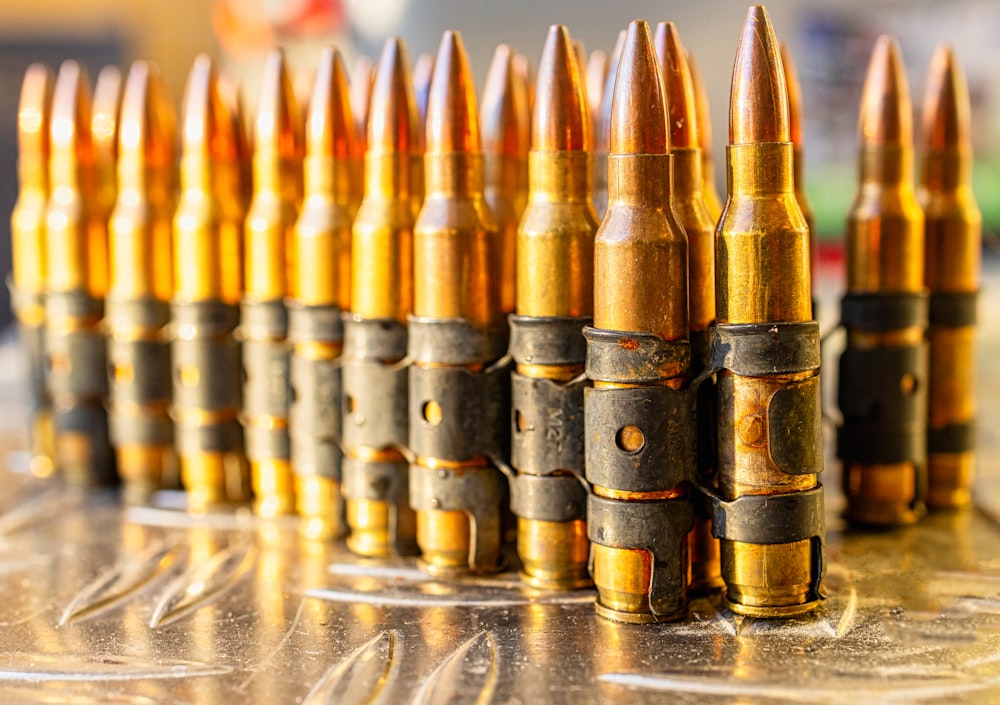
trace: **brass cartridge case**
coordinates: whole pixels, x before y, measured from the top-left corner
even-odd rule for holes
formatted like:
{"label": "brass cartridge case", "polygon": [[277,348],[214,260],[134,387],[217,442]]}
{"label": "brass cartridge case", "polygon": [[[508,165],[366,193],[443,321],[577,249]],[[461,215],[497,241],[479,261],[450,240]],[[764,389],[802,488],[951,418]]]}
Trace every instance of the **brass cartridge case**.
{"label": "brass cartridge case", "polygon": [[49,368],[48,383],[54,411],[56,468],[71,482],[85,484],[114,482],[117,478],[108,438],[107,417],[104,405],[107,392],[106,338],[101,325],[108,282],[107,211],[101,210],[96,154],[91,129],[91,100],[85,70],[71,60],[62,63],[54,87],[50,124],[49,195],[45,215],[45,326]]}
{"label": "brass cartridge case", "polygon": [[690,363],[688,311],[688,240],[672,209],[672,164],[663,85],[648,24],[637,20],[629,25],[623,47],[610,111],[609,204],[595,241],[594,327],[587,330],[587,371],[595,386],[586,391],[586,475],[593,488],[588,501],[588,531],[591,541],[591,573],[598,592],[597,613],[615,621],[640,623],[678,619],[686,613],[690,568],[687,536],[694,522],[688,487],[694,471],[694,403],[692,394],[680,391],[688,376]]}
{"label": "brass cartridge case", "polygon": [[846,349],[840,360],[839,403],[844,419],[838,437],[838,454],[842,461],[848,519],[856,523],[886,526],[913,523],[923,514],[926,490],[927,350],[925,341],[927,306],[924,273],[924,219],[913,186],[913,134],[909,90],[898,47],[893,39],[883,35],[875,45],[863,90],[859,124],[860,154],[860,186],[847,219],[847,289],[841,314],[847,333]]}
{"label": "brass cartridge case", "polygon": [[[703,192],[702,159],[695,93],[685,52],[675,26],[670,22],[657,24],[654,42],[663,77],[667,103],[671,153],[674,162],[672,200],[673,211],[688,239],[689,290],[688,294],[692,376],[697,376],[710,365],[711,326],[715,323],[715,222],[709,213]],[[690,539],[692,575],[690,589],[703,592],[722,588],[718,540],[713,537],[711,517],[705,512],[699,512]],[[713,379],[708,378],[697,389],[698,451],[698,481],[707,488],[716,485],[715,428],[716,391]]]}
{"label": "brass cartridge case", "polygon": [[[522,565],[522,577],[534,586],[552,589],[573,589],[591,584],[587,569],[589,550],[585,519],[586,491],[578,479],[583,473],[583,402],[585,349],[581,329],[592,320],[593,307],[594,235],[598,226],[591,199],[591,116],[582,87],[583,78],[567,28],[554,24],[549,30],[539,67],[539,87],[533,116],[529,160],[529,200],[517,232],[516,316],[512,317],[512,355],[517,368],[512,378],[512,464],[519,474],[514,480],[513,508],[518,517],[518,552]],[[537,330],[551,344],[572,352],[546,357],[523,337]],[[540,506],[547,502],[565,509],[557,514]],[[538,498],[534,506],[526,498]]]}
{"label": "brass cartridge case", "polygon": [[[372,557],[416,553],[416,515],[409,505],[409,464],[403,453],[407,444],[408,369],[402,364],[407,352],[406,322],[413,309],[413,229],[423,197],[423,153],[424,131],[410,77],[409,61],[403,40],[393,37],[386,41],[375,76],[371,102],[366,170],[365,196],[353,227],[352,268],[352,313],[345,320],[344,385],[344,491],[349,534],[347,547],[359,555]],[[422,62],[429,82],[429,61]]]}
{"label": "brass cartridge case", "polygon": [[[822,596],[823,554],[823,498],[816,474],[823,469],[819,398],[819,329],[812,321],[808,230],[795,197],[786,83],[774,34],[765,9],[756,5],[748,11],[736,57],[731,94],[727,201],[716,233],[717,323],[714,335],[723,350],[737,345],[742,338],[753,342],[726,355],[718,375],[718,485],[721,498],[714,504],[717,536],[720,512],[725,513],[725,531],[721,537],[721,565],[728,605],[735,613],[763,617],[785,617],[813,610]],[[788,530],[776,531],[779,522],[761,522],[761,511],[788,519]],[[787,346],[787,359],[777,360],[775,345]]]}
{"label": "brass cartridge case", "polygon": [[415,458],[410,468],[410,502],[417,513],[417,538],[424,568],[433,574],[498,571],[500,564],[500,517],[504,497],[502,476],[486,456],[500,452],[505,376],[493,363],[503,355],[498,282],[496,278],[497,227],[483,196],[483,167],[477,107],[470,69],[458,32],[447,31],[439,47],[428,102],[425,167],[426,196],[414,228],[414,306],[409,322],[410,392],[409,442]]}
{"label": "brass cartridge case", "polygon": [[117,200],[109,224],[111,276],[107,307],[111,403],[111,435],[127,500],[141,502],[160,486],[163,479],[174,474],[173,432],[169,412],[171,389],[168,325],[170,321],[169,303],[173,295],[172,246],[171,230],[176,198],[176,118],[156,68],[141,60],[131,66],[123,93],[118,136]]}
{"label": "brass cartridge case", "polygon": [[245,222],[245,289],[241,312],[240,332],[243,342],[243,364],[245,372],[243,415],[256,511],[261,516],[270,517],[295,513],[295,483],[290,461],[290,440],[288,435],[290,346],[288,340],[288,313],[284,302],[299,263],[294,258],[293,231],[302,197],[302,169],[303,147],[302,124],[281,50],[273,50],[266,59],[255,122],[252,165],[253,191]]}
{"label": "brass cartridge case", "polygon": [[47,66],[33,63],[26,71],[22,85],[18,109],[18,197],[11,215],[12,251],[12,271],[9,283],[12,308],[17,320],[19,337],[27,355],[28,371],[29,441],[31,454],[30,469],[33,475],[44,477],[53,472],[53,448],[51,399],[46,386],[45,317],[46,254],[45,249],[45,213],[49,196],[50,122],[54,76]]}
{"label": "brass cartridge case", "polygon": [[239,306],[243,293],[243,230],[246,202],[245,165],[248,157],[243,126],[225,99],[211,60],[203,55],[197,58],[187,79],[182,116],[179,197],[173,221],[173,279],[171,364],[173,369],[172,415],[182,483],[187,490],[189,509],[200,512],[217,504],[249,498],[249,472],[243,449],[243,433],[238,418],[242,403],[242,378],[240,352],[234,333],[239,321]]}
{"label": "brass cartridge case", "polygon": [[970,504],[975,469],[976,365],[975,302],[980,283],[982,236],[982,218],[971,188],[972,156],[969,96],[965,76],[952,48],[943,45],[934,53],[928,77],[923,108],[922,156],[918,196],[925,213],[925,282],[930,292],[928,416],[928,506],[932,508],[955,508]]}

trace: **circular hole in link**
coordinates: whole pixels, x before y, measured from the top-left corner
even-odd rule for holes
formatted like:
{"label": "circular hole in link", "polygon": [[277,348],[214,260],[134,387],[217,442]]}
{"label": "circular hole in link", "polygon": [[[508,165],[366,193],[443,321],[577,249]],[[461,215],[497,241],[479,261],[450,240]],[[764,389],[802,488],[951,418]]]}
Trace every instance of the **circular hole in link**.
{"label": "circular hole in link", "polygon": [[908,374],[904,374],[900,380],[900,386],[901,390],[904,395],[911,395],[917,390],[917,380],[915,376]]}
{"label": "circular hole in link", "polygon": [[422,405],[421,412],[424,423],[431,428],[437,427],[442,422],[442,411],[440,406],[435,400],[429,400]]}
{"label": "circular hole in link", "polygon": [[525,429],[526,423],[523,415],[520,410],[515,410],[514,414],[515,426],[517,432],[523,432]]}
{"label": "circular hole in link", "polygon": [[346,413],[351,414],[355,412],[357,406],[354,397],[349,395],[345,395],[344,400]]}
{"label": "circular hole in link", "polygon": [[637,452],[643,448],[645,444],[645,437],[640,429],[632,425],[628,425],[620,428],[616,436],[616,443],[621,450],[629,453],[633,453]]}

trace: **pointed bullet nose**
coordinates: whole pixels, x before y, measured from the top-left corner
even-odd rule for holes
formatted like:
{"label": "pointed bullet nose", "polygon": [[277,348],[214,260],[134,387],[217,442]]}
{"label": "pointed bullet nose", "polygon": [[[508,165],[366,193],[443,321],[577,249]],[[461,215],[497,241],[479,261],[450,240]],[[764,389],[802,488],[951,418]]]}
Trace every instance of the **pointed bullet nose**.
{"label": "pointed bullet nose", "polygon": [[426,133],[427,137],[426,148],[428,153],[467,152],[480,152],[479,123],[475,91],[467,58],[459,33],[453,30],[449,30],[444,33],[437,55],[428,100]]}
{"label": "pointed bullet nose", "polygon": [[102,68],[97,78],[93,96],[91,129],[95,148],[113,162],[117,155],[119,119],[122,102],[122,89],[123,81],[121,72],[118,67],[109,65]]}
{"label": "pointed bullet nose", "polygon": [[501,44],[495,50],[483,92],[482,107],[482,148],[484,153],[497,154],[514,158],[523,157],[528,151],[527,121],[524,116],[527,112],[526,95],[513,66],[513,53],[508,45]]}
{"label": "pointed bullet nose", "polygon": [[370,152],[381,154],[406,153],[419,153],[422,149],[422,129],[413,88],[409,58],[405,43],[401,38],[391,37],[386,40],[376,71],[369,105],[368,148]]}
{"label": "pointed bullet nose", "polygon": [[[79,163],[85,166],[93,166],[94,156],[91,134],[91,98],[86,70],[74,61],[64,61],[61,65],[54,85],[50,125],[50,147],[52,155],[52,167],[59,163]],[[52,168],[50,172],[53,187],[61,179],[72,178],[72,174],[64,169]]]}
{"label": "pointed bullet nose", "polygon": [[859,132],[863,144],[871,145],[884,144],[911,144],[913,137],[910,92],[898,44],[892,36],[882,35],[878,39],[872,53],[862,93]]}
{"label": "pointed bullet nose", "polygon": [[699,148],[697,111],[692,81],[684,49],[675,26],[671,21],[657,24],[654,42],[662,73],[668,112],[671,147],[675,149]]}
{"label": "pointed bullet nose", "polygon": [[[176,120],[159,73],[154,66],[144,61],[135,61],[130,68],[122,96],[119,136],[120,173],[126,160],[134,160],[148,168],[173,168],[176,133]],[[133,174],[138,178],[142,179],[142,174]]]}
{"label": "pointed bullet nose", "polygon": [[789,131],[790,141],[798,147],[802,147],[802,106],[801,85],[798,78],[794,59],[786,43],[780,42],[780,54],[785,75],[788,100]]}
{"label": "pointed bullet nose", "polygon": [[627,33],[627,30],[620,30],[610,56],[609,64],[605,82],[601,95],[600,117],[598,121],[595,139],[595,150],[604,152],[608,151],[610,138],[611,108],[615,83]]}
{"label": "pointed bullet nose", "polygon": [[426,115],[427,99],[434,68],[434,56],[428,53],[424,53],[419,56],[414,66],[413,73],[413,90],[417,105],[418,113],[421,124],[425,121]]}
{"label": "pointed bullet nose", "polygon": [[306,151],[310,156],[327,157],[340,161],[358,158],[358,149],[356,127],[351,109],[348,80],[342,57],[337,49],[328,47],[321,52],[313,87],[313,92],[309,101],[310,108],[306,125]]}
{"label": "pointed bullet nose", "polygon": [[937,48],[931,62],[923,107],[923,137],[926,150],[942,150],[959,147],[968,148],[971,141],[970,127],[971,109],[966,78],[952,47],[943,44]]}
{"label": "pointed bullet nose", "polygon": [[254,148],[257,153],[274,151],[282,158],[301,158],[302,146],[302,126],[298,103],[294,95],[283,52],[278,49],[270,51],[265,60],[255,122],[254,139]]}
{"label": "pointed bullet nose", "polygon": [[669,152],[666,116],[666,106],[663,93],[663,86],[648,24],[643,21],[633,21],[629,25],[615,84],[611,110],[610,154],[663,154]]}
{"label": "pointed bullet nose", "polygon": [[363,141],[366,137],[371,94],[374,77],[374,64],[368,56],[362,55],[357,58],[350,73],[351,103],[357,127],[357,132]]}
{"label": "pointed bullet nose", "polygon": [[737,51],[732,80],[730,107],[730,144],[741,144],[765,142],[789,142],[787,90],[777,42],[767,11],[762,5],[755,5],[748,10]]}
{"label": "pointed bullet nose", "polygon": [[532,149],[539,151],[564,151],[583,150],[588,148],[590,126],[580,70],[572,41],[567,28],[561,25],[552,25],[549,30],[538,68],[538,90],[532,124]]}
{"label": "pointed bullet nose", "polygon": [[18,148],[19,160],[31,159],[39,161],[39,166],[44,168],[49,152],[49,139],[50,119],[53,85],[53,74],[46,65],[40,63],[30,64],[25,73],[20,94],[18,112]]}
{"label": "pointed bullet nose", "polygon": [[186,159],[197,155],[204,159],[232,161],[245,157],[245,139],[238,133],[242,131],[242,125],[222,97],[218,77],[211,59],[206,55],[199,55],[195,60],[186,85],[182,110],[181,129],[182,150]]}

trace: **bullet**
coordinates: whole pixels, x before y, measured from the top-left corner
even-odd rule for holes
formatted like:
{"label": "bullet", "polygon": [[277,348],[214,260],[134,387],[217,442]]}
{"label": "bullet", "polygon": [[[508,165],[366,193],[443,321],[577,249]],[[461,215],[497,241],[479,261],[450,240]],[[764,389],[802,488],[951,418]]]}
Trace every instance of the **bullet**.
{"label": "bullet", "polygon": [[199,513],[217,504],[245,499],[249,495],[248,468],[243,450],[244,436],[238,417],[242,404],[242,369],[240,348],[233,334],[239,322],[239,307],[243,293],[243,228],[246,209],[244,171],[247,154],[244,128],[224,98],[220,82],[210,59],[203,54],[195,60],[186,85],[181,124],[181,152],[179,178],[179,198],[173,221],[174,292],[171,307],[174,335],[171,346],[175,443],[181,467],[181,480],[188,493],[188,508]]}
{"label": "bullet", "polygon": [[112,64],[102,68],[97,77],[94,89],[92,108],[91,131],[94,148],[98,183],[98,198],[100,211],[109,215],[115,206],[117,189],[116,168],[118,157],[120,114],[122,103],[123,79],[120,69]]}
{"label": "bullet", "polygon": [[861,524],[888,526],[915,523],[924,512],[927,475],[927,402],[928,352],[925,340],[928,312],[924,267],[924,218],[913,187],[914,153],[910,93],[896,40],[884,35],[876,41],[862,93],[859,127],[860,152],[859,187],[847,219],[847,287],[840,314],[847,333],[846,348],[840,360],[838,399],[844,422],[838,433],[838,456],[842,461],[848,520]]}
{"label": "bullet", "polygon": [[689,70],[691,74],[696,104],[696,114],[698,125],[699,145],[702,151],[702,163],[703,191],[707,207],[712,220],[717,224],[722,212],[722,203],[716,186],[715,175],[715,167],[712,144],[712,136],[710,107],[704,85],[700,77],[693,55],[689,53],[687,57]]}
{"label": "bullet", "polygon": [[256,513],[265,518],[294,513],[296,505],[294,479],[290,462],[290,442],[288,430],[290,345],[288,339],[288,312],[283,301],[297,275],[293,231],[302,197],[302,170],[303,148],[302,123],[291,87],[283,53],[273,49],[266,58],[256,115],[252,157],[253,191],[245,222],[245,267],[246,285],[241,311],[241,331],[243,342],[243,364],[245,373],[243,414],[246,433],[246,451],[250,463]]}
{"label": "bullet", "polygon": [[600,99],[600,118],[595,122],[596,126],[594,141],[594,206],[599,219],[603,218],[607,208],[608,200],[608,155],[610,135],[611,105],[615,83],[626,34],[626,30],[621,30],[610,55],[608,71]]}
{"label": "bullet", "polygon": [[471,73],[459,33],[447,31],[440,44],[428,100],[425,155],[426,196],[414,229],[414,311],[409,320],[409,444],[415,458],[410,468],[410,503],[417,513],[417,541],[422,553],[422,567],[433,574],[494,572],[500,568],[501,508],[505,500],[503,477],[488,458],[503,455],[508,382],[505,366],[495,364],[503,355],[505,346],[496,273],[497,227],[483,196],[483,164],[477,107]]}
{"label": "bullet", "polygon": [[483,93],[481,117],[485,178],[484,195],[496,221],[499,231],[497,279],[500,283],[501,311],[511,313],[514,309],[517,228],[527,200],[527,155],[529,147],[530,118],[525,87],[512,67],[513,51],[506,45],[501,44],[495,50]]}
{"label": "bullet", "polygon": [[302,535],[311,540],[330,540],[345,533],[341,493],[342,457],[340,446],[342,407],[340,355],[343,341],[341,304],[350,305],[350,240],[354,211],[352,201],[352,180],[360,146],[350,102],[346,72],[339,51],[327,47],[320,56],[305,130],[304,191],[301,212],[293,230],[289,300],[289,339],[292,345],[291,372],[292,399],[289,410],[292,467],[295,477],[295,494]]}
{"label": "bullet", "polygon": [[403,452],[408,444],[408,406],[407,320],[413,309],[413,230],[423,197],[423,161],[424,121],[420,118],[411,80],[408,56],[403,40],[395,36],[386,41],[378,66],[371,99],[364,200],[354,222],[352,256],[352,312],[344,320],[344,493],[349,530],[348,548],[361,556],[416,555],[416,515],[409,505],[409,464]]}
{"label": "bullet", "polygon": [[525,88],[526,93],[527,113],[529,117],[533,110],[536,88],[536,82],[531,62],[524,54],[515,54],[512,59],[512,62],[515,73],[521,83]]}
{"label": "bullet", "polygon": [[[710,366],[711,328],[715,321],[715,223],[708,210],[703,193],[702,153],[698,131],[697,107],[691,75],[683,46],[674,23],[666,22],[657,24],[654,43],[662,74],[667,105],[670,146],[673,163],[672,207],[677,220],[687,235],[689,284],[688,298],[692,377],[699,375]],[[701,592],[722,588],[719,560],[719,543],[712,535],[711,515],[699,511],[690,539],[692,571],[691,589]],[[712,379],[706,379],[697,390],[698,454],[698,480],[704,487],[715,487],[717,462],[715,455],[715,386]]]}
{"label": "bullet", "polygon": [[693,510],[687,491],[695,470],[694,390],[684,387],[690,368],[688,312],[688,241],[672,210],[672,162],[663,85],[648,24],[636,20],[628,26],[611,104],[608,169],[609,203],[595,242],[594,327],[586,329],[588,375],[595,385],[585,391],[585,436],[586,476],[593,489],[588,499],[588,532],[592,545],[591,572],[598,594],[597,613],[618,622],[644,623],[680,619],[686,612],[690,568],[687,536],[693,525]]}
{"label": "bullet", "polygon": [[518,474],[512,482],[512,509],[518,517],[518,548],[524,580],[534,586],[549,589],[572,589],[590,585],[587,565],[589,546],[586,529],[586,491],[583,484],[583,398],[586,349],[581,329],[592,322],[593,308],[594,235],[598,226],[591,199],[590,113],[582,87],[583,78],[567,28],[554,24],[549,30],[539,67],[539,86],[532,122],[529,161],[530,198],[517,234],[517,266],[516,315],[511,317],[511,353],[517,368],[512,375],[512,464]]}
{"label": "bullet", "polygon": [[585,76],[586,92],[592,127],[591,135],[597,130],[601,114],[601,101],[609,70],[609,59],[606,51],[596,50],[590,54],[586,68]]}
{"label": "bullet", "polygon": [[50,118],[54,77],[47,66],[35,63],[29,66],[23,79],[18,108],[18,196],[11,217],[12,249],[12,271],[9,283],[12,308],[18,323],[18,334],[27,356],[28,370],[28,407],[32,474],[41,477],[51,475],[53,467],[52,408],[45,377],[45,290],[46,280],[45,213],[49,196]]}
{"label": "bullet", "polygon": [[969,95],[965,77],[953,50],[945,45],[935,51],[928,76],[923,109],[922,152],[919,198],[925,212],[925,282],[930,292],[929,358],[928,505],[933,508],[954,508],[970,504],[975,465],[976,296],[980,285],[982,220],[971,186],[972,156]]}
{"label": "bullet", "polygon": [[424,124],[426,116],[427,99],[434,68],[434,55],[427,53],[419,55],[414,65],[413,72],[413,91],[417,106],[419,121],[420,126]]}
{"label": "bullet", "polygon": [[108,281],[107,211],[101,210],[96,156],[91,129],[91,99],[85,70],[72,60],[62,63],[54,86],[50,124],[49,197],[45,215],[45,256],[46,288],[45,305],[46,345],[49,362],[48,384],[54,410],[55,466],[70,482],[81,484],[103,484],[117,481],[109,440],[105,402],[107,394],[106,338],[101,327]]}
{"label": "bullet", "polygon": [[812,320],[808,230],[794,194],[793,149],[789,131],[787,89],[777,43],[765,8],[753,5],[748,11],[734,65],[730,102],[727,201],[716,235],[717,322],[713,335],[713,366],[718,368],[718,496],[713,501],[713,529],[720,542],[722,572],[728,607],[738,614],[759,617],[785,617],[811,611],[822,596],[824,523],[823,494],[816,474],[822,470],[818,325]]}
{"label": "bullet", "polygon": [[805,189],[802,123],[802,92],[794,60],[786,43],[780,43],[779,47],[787,85],[790,138],[794,146],[793,165],[793,177],[796,198],[810,234],[810,261],[811,279],[815,282],[817,251],[812,206]]}
{"label": "bullet", "polygon": [[355,61],[350,74],[350,100],[356,122],[356,131],[363,141],[366,140],[370,98],[374,79],[374,64],[369,56],[361,55]]}
{"label": "bullet", "polygon": [[110,430],[127,501],[142,502],[150,496],[172,472],[175,461],[172,424],[168,415],[171,393],[169,326],[173,283],[171,234],[176,195],[176,118],[156,68],[140,60],[130,68],[122,96],[118,137],[117,199],[109,224],[111,276],[107,307],[111,403]]}

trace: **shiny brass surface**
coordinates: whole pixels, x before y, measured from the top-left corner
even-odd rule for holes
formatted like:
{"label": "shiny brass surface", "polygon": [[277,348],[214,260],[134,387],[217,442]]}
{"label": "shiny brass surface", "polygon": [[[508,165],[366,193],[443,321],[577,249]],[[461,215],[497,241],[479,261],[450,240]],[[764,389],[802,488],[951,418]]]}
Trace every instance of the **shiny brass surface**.
{"label": "shiny brass surface", "polygon": [[[423,125],[415,98],[406,46],[402,39],[394,37],[386,41],[376,72],[371,101],[364,199],[353,226],[352,270],[352,314],[363,318],[392,320],[404,325],[413,308],[413,229],[423,197]],[[411,544],[415,541],[416,517],[406,501],[393,505],[383,501],[350,498],[346,501],[347,523],[351,532],[347,540],[348,548],[362,556],[390,556],[399,544]],[[347,458],[371,462],[405,463],[405,458],[398,448],[345,447]],[[432,60],[422,62],[429,83]]]}
{"label": "shiny brass surface", "polygon": [[[929,70],[923,107],[922,156],[918,197],[925,213],[925,281],[931,295],[978,292],[980,285],[982,238],[982,218],[972,190],[971,110],[966,79],[953,49],[945,44],[936,50]],[[976,388],[976,326],[932,323],[927,333],[930,346],[929,383],[929,428],[930,432],[958,424],[974,423],[977,415]],[[928,505],[932,508],[954,508],[970,504],[975,468],[975,451],[943,452],[928,448]]]}
{"label": "shiny brass surface", "polygon": [[[702,155],[696,97],[687,58],[677,30],[672,22],[657,24],[654,42],[664,81],[670,136],[670,148],[674,163],[672,201],[673,212],[688,238],[688,287],[689,323],[693,345],[697,338],[701,341],[692,351],[692,374],[697,375],[707,366],[710,329],[715,320],[715,221],[709,212],[703,190]],[[692,567],[691,590],[708,591],[722,587],[718,540],[713,537],[710,517],[698,517],[691,535],[690,546]],[[714,466],[701,469],[703,482],[712,482],[716,470]],[[712,424],[711,419],[703,419],[700,423]]]}
{"label": "shiny brass surface", "polygon": [[[913,131],[909,88],[898,44],[890,37],[884,35],[878,39],[872,54],[862,95],[859,123],[860,157],[859,188],[847,219],[847,293],[920,293],[924,291],[924,218],[913,187]],[[844,462],[843,477],[848,519],[862,524],[895,525],[915,522],[920,516],[918,476],[926,471],[919,463],[867,464]],[[911,346],[920,344],[926,333],[920,325],[900,330],[862,331],[848,329],[847,345],[868,348],[899,345]]]}
{"label": "shiny brass surface", "polygon": [[[302,198],[303,179],[302,170],[303,148],[302,121],[292,89],[282,52],[274,49],[266,59],[254,125],[252,169],[253,175],[253,192],[245,222],[245,275],[244,310],[257,305],[278,302],[282,304],[295,278],[296,266],[293,230]],[[254,444],[248,439],[248,449],[255,500],[255,510],[264,517],[295,513],[294,481],[289,458],[269,450],[259,455],[250,451]],[[287,406],[283,413],[245,415],[248,438],[259,429],[269,433],[287,431]],[[263,338],[256,338],[256,332],[243,327],[244,341],[288,349],[285,336],[275,332]],[[249,371],[246,394],[252,394],[250,385],[271,384],[268,370]]]}
{"label": "shiny brass surface", "polygon": [[[131,66],[122,95],[118,135],[117,199],[109,224],[110,266],[109,314],[119,307],[134,307],[152,311],[161,306],[163,313],[155,326],[135,321],[125,322],[111,314],[108,323],[112,346],[144,341],[163,350],[162,357],[118,360],[111,358],[112,414],[122,419],[142,419],[168,428],[169,395],[140,404],[116,398],[117,383],[169,376],[169,318],[165,310],[173,295],[172,221],[176,204],[176,116],[157,68],[141,60]],[[176,456],[169,437],[158,443],[138,443],[128,439],[117,442],[118,468],[128,496],[137,501],[160,487],[163,481],[173,475]],[[146,364],[146,370],[134,369]]]}
{"label": "shiny brass surface", "polygon": [[350,73],[350,101],[357,125],[357,133],[362,141],[363,152],[366,147],[365,141],[367,137],[370,101],[374,79],[375,66],[371,58],[365,55],[360,55],[355,60]]}
{"label": "shiny brass surface", "polygon": [[[591,200],[590,113],[582,87],[583,78],[567,28],[554,24],[549,30],[538,69],[539,80],[532,121],[529,163],[529,200],[517,234],[517,268],[516,313],[521,316],[546,317],[589,317],[593,311],[594,236],[598,225]],[[535,586],[562,589],[581,587],[590,583],[587,568],[589,543],[584,520],[556,522],[518,519],[518,549],[524,579]],[[522,375],[566,381],[583,372],[582,365],[548,366],[519,364],[516,371]]]}
{"label": "shiny brass surface", "polygon": [[[623,46],[610,110],[608,208],[597,232],[595,246],[594,327],[600,329],[648,333],[670,342],[688,340],[688,239],[672,209],[672,158],[663,83],[648,25],[640,20],[630,23]],[[652,555],[646,551],[592,545],[592,576],[598,592],[598,613],[615,621],[648,622],[683,616],[655,614],[649,603],[650,576],[654,568]],[[690,370],[680,364],[662,368],[660,384],[680,387]],[[613,488],[592,487],[598,496],[626,498]],[[631,492],[626,499],[638,502],[660,498],[660,493],[647,495]],[[686,549],[682,558],[683,590],[687,588],[689,561]],[[671,496],[684,496],[686,489],[676,487]],[[595,387],[622,386],[604,382],[595,382]],[[634,106],[650,106],[638,112]]]}
{"label": "shiny brass surface", "polygon": [[[173,222],[174,303],[178,305],[195,304],[219,305],[234,308],[241,302],[243,291],[243,227],[246,204],[245,164],[248,156],[243,125],[224,98],[217,75],[210,59],[203,55],[196,59],[188,78],[181,122],[181,150],[179,178],[179,198]],[[187,490],[189,507],[194,511],[204,511],[212,505],[246,499],[249,492],[249,471],[242,447],[235,445],[227,449],[192,452],[179,451],[182,483]],[[179,434],[183,427],[197,429],[203,425],[234,423],[239,412],[237,403],[227,408],[204,409],[174,405],[172,413]],[[201,371],[195,368],[174,368],[175,387],[200,383]],[[214,340],[221,346],[234,345],[233,330],[218,332]],[[180,328],[174,333],[179,340],[189,337],[193,332]]]}
{"label": "shiny brass surface", "polygon": [[597,216],[603,219],[608,203],[608,158],[611,118],[611,107],[616,77],[626,34],[626,30],[620,30],[610,56],[608,69],[600,96],[600,106],[599,117],[595,120],[594,153],[594,194],[593,199]]}
{"label": "shiny brass surface", "polygon": [[710,107],[705,88],[698,71],[694,57],[689,53],[687,59],[695,96],[697,127],[702,160],[703,193],[711,219],[717,224],[722,212],[722,202],[716,184],[714,154],[712,144],[712,137]]}
{"label": "shiny brass surface", "polygon": [[100,210],[104,213],[110,214],[116,203],[117,182],[116,175],[119,146],[120,115],[122,107],[122,97],[124,82],[121,70],[117,66],[107,65],[102,68],[97,77],[94,88],[90,129],[94,148],[98,185],[98,192],[97,196]]}
{"label": "shiny brass surface", "polygon": [[[502,325],[499,283],[496,278],[497,226],[484,198],[483,166],[477,106],[471,72],[459,33],[447,31],[439,47],[428,99],[426,130],[426,196],[414,228],[414,315],[442,319],[460,319],[480,329],[489,330]],[[417,539],[426,569],[435,573],[468,571],[472,539],[469,518],[464,512],[447,510],[417,511]],[[457,465],[447,464],[455,472],[493,472],[487,459],[482,457]],[[418,456],[410,471],[431,472],[442,461]]]}
{"label": "shiny brass surface", "polygon": [[53,470],[53,449],[51,401],[45,385],[44,296],[46,281],[45,214],[49,193],[48,164],[50,156],[50,117],[54,76],[46,65],[32,63],[25,72],[18,107],[18,197],[11,214],[12,268],[10,282],[12,289],[12,307],[18,323],[21,338],[29,349],[29,429],[32,473],[38,476],[49,476]]}
{"label": "shiny brass surface", "polygon": [[[773,29],[764,7],[754,5],[748,11],[737,53],[732,82],[727,157],[729,193],[716,235],[717,319],[719,324],[752,324],[808,321],[812,318],[808,231],[795,197],[786,82]],[[772,460],[766,426],[768,402],[776,391],[819,373],[814,372],[746,378],[724,369],[719,375],[719,490],[724,499],[733,500],[746,495],[776,495],[816,487],[817,474],[786,475]],[[809,541],[767,545],[721,540],[721,565],[728,607],[739,614],[767,617],[788,616],[814,609],[818,599],[811,589],[814,547]],[[727,435],[733,440],[730,447],[725,442]]]}
{"label": "shiny brass surface", "polygon": [[787,85],[788,101],[789,129],[790,139],[794,146],[793,159],[793,176],[796,199],[810,233],[810,257],[811,277],[815,278],[817,256],[815,231],[812,206],[805,189],[805,164],[803,155],[802,104],[802,91],[793,56],[786,43],[781,42],[779,48]]}

